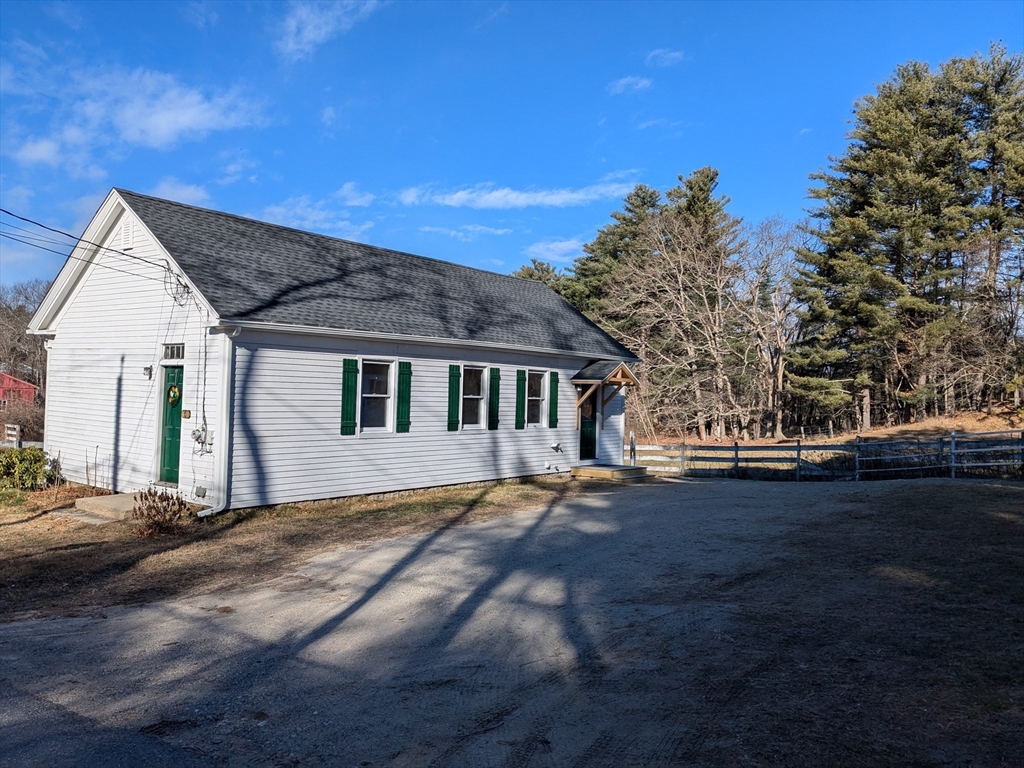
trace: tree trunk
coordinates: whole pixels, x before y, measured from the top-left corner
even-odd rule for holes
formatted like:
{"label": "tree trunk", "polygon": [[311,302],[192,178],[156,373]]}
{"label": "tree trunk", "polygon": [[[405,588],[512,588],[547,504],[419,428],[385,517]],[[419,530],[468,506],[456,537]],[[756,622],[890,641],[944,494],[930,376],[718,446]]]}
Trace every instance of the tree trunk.
{"label": "tree trunk", "polygon": [[869,387],[862,389],[862,410],[861,423],[862,431],[869,431],[871,428],[871,392]]}

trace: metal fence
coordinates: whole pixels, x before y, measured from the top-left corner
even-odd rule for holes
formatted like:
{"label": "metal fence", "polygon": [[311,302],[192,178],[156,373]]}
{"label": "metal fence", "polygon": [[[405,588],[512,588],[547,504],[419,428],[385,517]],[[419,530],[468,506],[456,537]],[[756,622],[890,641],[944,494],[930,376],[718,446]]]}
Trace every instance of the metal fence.
{"label": "metal fence", "polygon": [[1024,431],[976,433],[953,433],[930,439],[868,440],[857,438],[853,444],[805,444],[800,439],[791,444],[765,445],[636,445],[634,441],[624,447],[624,460],[631,465],[646,466],[651,472],[689,476],[760,478],[764,479],[819,480],[850,479],[854,480],[889,479],[916,477],[1019,477],[1024,475]]}

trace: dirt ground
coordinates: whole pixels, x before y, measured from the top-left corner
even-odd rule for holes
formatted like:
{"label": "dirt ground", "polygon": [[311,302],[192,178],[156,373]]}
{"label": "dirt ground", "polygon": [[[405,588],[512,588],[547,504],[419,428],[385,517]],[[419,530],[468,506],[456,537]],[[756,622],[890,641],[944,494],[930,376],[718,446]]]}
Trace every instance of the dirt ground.
{"label": "dirt ground", "polygon": [[86,486],[71,486],[31,493],[0,490],[0,621],[48,615],[75,616],[99,607],[174,598],[257,583],[279,576],[321,552],[339,546],[362,546],[377,540],[485,520],[580,495],[604,486],[599,482],[579,482],[556,476],[521,482],[487,483],[394,494],[231,511],[186,525],[180,535],[140,538],[133,522],[126,521],[94,526],[47,513],[73,505],[75,498],[99,492]]}
{"label": "dirt ground", "polygon": [[[931,480],[817,484],[700,480],[548,493],[538,508],[460,525],[479,510],[474,495],[442,526],[358,547],[327,548],[303,565],[281,566],[276,578],[240,588],[211,562],[212,580],[193,579],[154,602],[86,610],[89,586],[74,585],[82,616],[24,619],[39,604],[7,597],[8,621],[0,626],[0,764],[73,765],[84,749],[106,764],[445,766],[804,765],[1018,766],[1024,750],[1024,486],[1017,482]],[[263,560],[287,544],[273,530],[295,524],[285,511],[283,520],[263,519],[246,540],[255,579],[267,578]],[[46,571],[40,550],[20,575]],[[141,548],[132,557],[140,574],[148,567]],[[9,538],[2,541],[7,590]],[[125,587],[121,596],[146,599]]]}

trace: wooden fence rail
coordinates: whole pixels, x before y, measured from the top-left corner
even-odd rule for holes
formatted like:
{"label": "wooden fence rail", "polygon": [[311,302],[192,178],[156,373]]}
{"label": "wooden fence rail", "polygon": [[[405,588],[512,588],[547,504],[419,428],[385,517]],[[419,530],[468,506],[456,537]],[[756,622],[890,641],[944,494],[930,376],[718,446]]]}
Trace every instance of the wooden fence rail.
{"label": "wooden fence rail", "polygon": [[653,472],[695,476],[717,476],[807,479],[885,479],[905,477],[946,476],[952,477],[989,475],[1016,476],[1024,475],[1024,431],[975,433],[953,433],[929,440],[904,439],[883,441],[857,439],[854,443],[805,445],[800,439],[793,444],[771,445],[639,445],[633,444],[624,446],[624,459],[631,464],[645,466]]}

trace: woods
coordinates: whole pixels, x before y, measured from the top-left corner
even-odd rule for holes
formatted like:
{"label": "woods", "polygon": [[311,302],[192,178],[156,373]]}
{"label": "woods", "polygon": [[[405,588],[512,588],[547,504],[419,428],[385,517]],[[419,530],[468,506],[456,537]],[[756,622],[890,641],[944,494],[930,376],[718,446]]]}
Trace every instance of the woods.
{"label": "woods", "polygon": [[1019,408],[1024,364],[1024,59],[995,44],[986,55],[952,59],[933,70],[919,61],[901,65],[874,93],[856,101],[847,150],[813,175],[811,219],[796,224],[776,219],[747,224],[731,214],[715,168],[698,168],[665,193],[639,184],[566,273],[537,260],[513,274],[543,280],[640,356],[637,372],[642,382],[630,405],[636,427],[648,434],[742,439],[782,435],[790,426],[832,426],[861,429],[987,406],[993,400],[1010,399]]}

